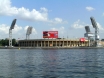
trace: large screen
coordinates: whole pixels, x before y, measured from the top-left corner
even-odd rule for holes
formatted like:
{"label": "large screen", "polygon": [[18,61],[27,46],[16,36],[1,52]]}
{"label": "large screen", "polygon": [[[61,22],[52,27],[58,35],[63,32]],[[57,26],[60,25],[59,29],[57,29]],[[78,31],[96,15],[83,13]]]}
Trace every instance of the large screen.
{"label": "large screen", "polygon": [[58,38],[58,31],[43,31],[43,38]]}

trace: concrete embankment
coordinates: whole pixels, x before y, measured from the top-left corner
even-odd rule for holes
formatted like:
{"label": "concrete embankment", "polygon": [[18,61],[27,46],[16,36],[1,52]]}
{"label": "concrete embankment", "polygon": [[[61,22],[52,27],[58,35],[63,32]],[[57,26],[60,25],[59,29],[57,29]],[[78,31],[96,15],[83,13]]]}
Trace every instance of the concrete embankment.
{"label": "concrete embankment", "polygon": [[104,47],[0,47],[0,49],[104,49]]}

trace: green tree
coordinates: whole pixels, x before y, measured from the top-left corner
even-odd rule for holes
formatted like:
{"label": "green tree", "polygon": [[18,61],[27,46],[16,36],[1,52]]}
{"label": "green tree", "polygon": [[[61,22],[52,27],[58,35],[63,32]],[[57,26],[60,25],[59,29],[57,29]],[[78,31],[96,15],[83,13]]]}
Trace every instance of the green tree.
{"label": "green tree", "polygon": [[16,39],[12,39],[12,45],[14,46],[16,43]]}
{"label": "green tree", "polygon": [[[0,46],[9,46],[9,39],[3,39],[1,40],[0,41]],[[15,46],[16,44],[16,39],[12,39],[12,45]]]}
{"label": "green tree", "polygon": [[5,40],[3,38],[1,41],[1,45],[4,46],[5,46]]}
{"label": "green tree", "polygon": [[0,39],[0,46],[2,46],[2,43]]}
{"label": "green tree", "polygon": [[9,46],[9,40],[7,39],[5,39],[5,45]]}

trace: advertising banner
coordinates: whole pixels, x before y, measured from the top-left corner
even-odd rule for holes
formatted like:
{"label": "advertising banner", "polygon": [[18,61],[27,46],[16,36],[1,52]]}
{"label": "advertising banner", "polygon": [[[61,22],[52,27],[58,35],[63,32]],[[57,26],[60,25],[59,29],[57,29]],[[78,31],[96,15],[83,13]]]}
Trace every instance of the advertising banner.
{"label": "advertising banner", "polygon": [[85,42],[85,38],[80,38],[81,43],[82,42]]}
{"label": "advertising banner", "polygon": [[58,31],[43,31],[43,38],[58,38]]}

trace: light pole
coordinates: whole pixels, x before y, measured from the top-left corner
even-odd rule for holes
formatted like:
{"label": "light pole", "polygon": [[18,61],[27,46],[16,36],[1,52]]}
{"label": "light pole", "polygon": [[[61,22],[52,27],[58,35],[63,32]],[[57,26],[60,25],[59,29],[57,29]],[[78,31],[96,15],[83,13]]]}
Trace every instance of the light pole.
{"label": "light pole", "polygon": [[95,47],[98,47],[99,45],[99,29],[95,20],[94,17],[90,17],[91,22],[93,26],[94,29],[95,27]]}
{"label": "light pole", "polygon": [[15,18],[12,22],[11,26],[9,30],[9,47],[12,47],[12,28],[13,30],[16,22],[16,20]]}
{"label": "light pole", "polygon": [[32,34],[32,27],[30,25],[27,29],[26,36],[27,41],[30,37],[31,32]]}

